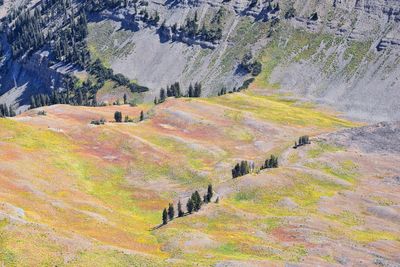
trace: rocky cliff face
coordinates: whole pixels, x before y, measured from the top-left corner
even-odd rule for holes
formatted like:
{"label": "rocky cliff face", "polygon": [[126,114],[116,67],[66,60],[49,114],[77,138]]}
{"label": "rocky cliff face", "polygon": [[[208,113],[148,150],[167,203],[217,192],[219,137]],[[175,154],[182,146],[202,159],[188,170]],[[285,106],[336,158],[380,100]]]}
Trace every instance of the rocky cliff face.
{"label": "rocky cliff face", "polygon": [[[306,6],[297,8],[303,18],[295,17],[288,24],[307,31],[310,35],[310,42],[302,48],[308,50],[308,55],[304,55],[301,50],[293,51],[296,56],[286,58],[280,65],[271,72],[270,82],[280,84],[283,90],[292,92],[333,106],[356,118],[376,121],[383,120],[398,120],[400,116],[400,109],[396,102],[400,95],[399,66],[400,58],[399,43],[400,29],[399,18],[400,2],[396,1],[334,1],[332,6],[329,2],[319,4],[315,8],[320,16],[317,22],[311,22],[303,17],[312,10]],[[296,41],[287,36],[286,40],[296,43]],[[319,43],[311,40],[317,38]]]}
{"label": "rocky cliff face", "polygon": [[[185,89],[191,83],[199,82],[203,83],[204,95],[214,95],[223,88],[230,90],[239,86],[251,76],[239,67],[243,56],[250,53],[263,62],[263,71],[257,80],[260,86],[278,88],[283,91],[294,92],[299,96],[325,104],[329,104],[355,118],[370,120],[399,120],[400,109],[396,102],[400,95],[399,68],[400,32],[400,2],[393,0],[344,0],[302,1],[276,0],[272,1],[234,0],[153,0],[143,4],[132,4],[111,9],[90,15],[88,44],[93,58],[99,58],[116,71],[152,89],[145,98],[151,101],[161,88],[178,81]],[[194,20],[197,28],[191,32]]]}

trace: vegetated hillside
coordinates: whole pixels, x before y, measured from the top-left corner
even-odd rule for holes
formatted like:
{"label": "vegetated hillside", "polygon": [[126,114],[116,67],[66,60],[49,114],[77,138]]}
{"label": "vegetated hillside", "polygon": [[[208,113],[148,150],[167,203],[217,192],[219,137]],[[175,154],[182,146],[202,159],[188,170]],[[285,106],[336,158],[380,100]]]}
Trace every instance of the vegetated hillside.
{"label": "vegetated hillside", "polygon": [[[331,134],[356,124],[283,97],[261,95],[256,91],[250,91],[209,98],[183,99],[170,98],[158,105],[87,107],[56,105],[31,110],[12,119],[0,118],[0,263],[9,266],[41,266],[49,264],[73,266],[233,266],[239,265],[264,266],[291,264],[330,265],[334,264],[365,265],[380,264],[394,266],[399,262],[400,236],[399,227],[399,154],[377,150],[371,153],[350,144],[353,136],[359,137],[364,130],[370,146],[378,146],[376,135],[398,131],[397,124],[352,130]],[[212,203],[204,203],[199,211],[178,218],[177,206],[180,201],[186,214],[188,199],[197,189],[202,197],[210,183],[213,187]],[[232,167],[244,161],[250,162],[249,174],[232,179]],[[170,202],[175,209],[175,219],[160,227],[163,210]],[[278,157],[278,168],[258,170],[272,154]],[[294,142],[303,135],[310,135],[311,144],[292,148]],[[129,116],[133,122],[114,123],[115,111]],[[396,138],[389,145],[399,146]],[[143,110],[143,120],[139,122]]]}
{"label": "vegetated hillside", "polygon": [[[215,95],[225,88],[230,91],[240,87],[244,81],[259,73],[259,61],[262,65],[262,72],[257,79],[257,85],[262,88],[279,88],[325,104],[329,104],[353,117],[369,120],[397,120],[400,113],[396,100],[399,96],[399,5],[398,1],[306,1],[254,1],[224,0],[208,1],[153,0],[149,1],[105,1],[102,5],[95,1],[72,1],[68,14],[57,14],[48,21],[68,21],[71,14],[85,11],[88,22],[88,34],[85,46],[92,60],[99,58],[106,66],[140,84],[149,87],[150,91],[143,96],[150,102],[158,95],[161,87],[165,87],[179,81],[186,91],[190,83],[203,83],[203,95]],[[60,76],[78,69],[66,61],[62,63],[42,51],[51,51],[54,46],[44,45],[43,49],[24,59],[5,60],[2,75],[1,101],[29,104],[28,96],[33,93],[46,92],[55,87],[63,87]],[[57,23],[52,23],[51,29],[57,28]],[[8,45],[4,43],[3,50],[7,50]],[[12,89],[16,84],[19,89]]]}

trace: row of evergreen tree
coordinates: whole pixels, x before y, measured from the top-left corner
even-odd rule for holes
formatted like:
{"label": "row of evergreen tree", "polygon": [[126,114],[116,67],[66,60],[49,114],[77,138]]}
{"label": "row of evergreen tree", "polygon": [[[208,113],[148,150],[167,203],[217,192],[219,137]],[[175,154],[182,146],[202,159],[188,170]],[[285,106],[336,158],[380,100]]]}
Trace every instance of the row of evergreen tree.
{"label": "row of evergreen tree", "polygon": [[13,108],[11,107],[13,106],[8,107],[7,104],[0,104],[0,117],[12,117],[16,116],[16,114]]}
{"label": "row of evergreen tree", "polygon": [[278,168],[278,157],[274,156],[275,155],[271,155],[269,159],[265,160],[265,162],[263,166],[262,165],[261,170],[264,169],[274,168]]}
{"label": "row of evergreen tree", "polygon": [[220,96],[226,95],[228,93],[230,94],[242,91],[242,90],[246,90],[255,79],[254,78],[250,78],[250,79],[244,81],[242,85],[238,88],[234,87],[232,90],[228,91],[227,91],[226,87],[224,87],[219,91],[217,95]]}
{"label": "row of evergreen tree", "polygon": [[309,136],[307,135],[303,136],[301,136],[298,141],[299,142],[295,142],[295,144],[293,148],[295,149],[299,147],[304,145],[311,144],[310,139],[309,141]]}
{"label": "row of evergreen tree", "polygon": [[66,104],[80,106],[102,106],[102,103],[97,103],[96,96],[97,91],[102,87],[102,83],[93,84],[90,80],[86,81],[79,85],[77,78],[72,76],[65,76],[63,79],[63,89],[58,89],[54,88],[50,94],[44,94],[32,95],[30,101],[30,107],[34,108],[59,104]]}
{"label": "row of evergreen tree", "polygon": [[255,168],[254,163],[255,162],[242,161],[241,162],[236,164],[234,168],[232,170],[232,177],[235,178],[246,175],[254,171]]}
{"label": "row of evergreen tree", "polygon": [[[190,84],[186,94],[182,94],[180,87],[181,89],[180,82],[176,82],[170,86],[167,86],[167,89],[162,88],[160,89],[159,98],[155,97],[154,102],[154,104],[158,104],[163,103],[166,99],[168,97],[177,97],[175,98],[184,97],[190,97],[188,98],[195,97],[201,97],[202,93],[202,87],[201,83],[196,82],[194,86]],[[254,78],[250,78],[250,79],[244,81],[243,85],[238,88],[234,87],[232,91],[227,91],[226,87],[224,87],[218,92],[218,96],[220,96],[224,95],[228,93],[232,93],[239,92],[248,88],[253,81],[255,80]]]}
{"label": "row of evergreen tree", "polygon": [[102,88],[107,80],[112,80],[119,86],[124,86],[129,88],[133,92],[142,92],[150,90],[146,87],[140,86],[133,83],[121,74],[114,74],[112,69],[104,67],[100,60],[96,60],[87,67],[88,72],[98,80],[94,84],[90,79],[80,84],[75,76],[65,76],[62,81],[63,89],[56,89],[54,88],[50,95],[43,94],[33,95],[31,98],[31,108],[34,108],[58,104],[66,104],[82,106],[103,106],[103,103],[97,103],[96,98],[97,91]]}
{"label": "row of evergreen tree", "polygon": [[117,85],[122,86],[128,87],[131,91],[132,92],[145,92],[149,90],[147,87],[138,85],[137,84],[132,82],[126,77],[122,74],[114,74],[113,70],[110,68],[105,67],[99,59],[98,59],[89,65],[87,69],[89,73],[97,78],[97,82],[100,83],[101,87],[103,86],[105,81],[110,80],[111,80],[117,83]]}
{"label": "row of evergreen tree", "polygon": [[[207,193],[204,194],[202,199],[199,192],[196,190],[191,196],[188,200],[186,206],[187,212],[184,212],[183,210],[181,201],[178,202],[177,207],[178,212],[177,217],[182,217],[186,215],[192,214],[193,212],[197,212],[201,209],[202,205],[206,204],[211,202],[214,195],[213,189],[211,184],[209,184],[207,189]],[[170,203],[168,208],[165,208],[162,213],[162,225],[167,225],[168,221],[172,221],[175,217],[175,209],[173,203]],[[215,201],[215,203],[219,203],[219,196]]]}
{"label": "row of evergreen tree", "polygon": [[187,18],[184,24],[179,26],[175,23],[174,25],[170,26],[166,25],[165,21],[160,25],[159,32],[161,33],[165,32],[170,27],[175,39],[181,39],[187,37],[197,39],[203,41],[213,42],[214,43],[222,38],[222,19],[225,13],[225,9],[221,8],[219,10],[211,20],[208,24],[203,23],[201,27],[199,25],[198,14],[196,10],[193,18]]}
{"label": "row of evergreen tree", "polygon": [[[114,116],[115,122],[120,123],[122,123],[122,119],[123,117],[122,112],[118,111],[117,110],[114,114]],[[130,122],[134,122],[134,120],[127,115],[126,115],[124,119],[125,124],[126,123]],[[145,112],[141,111],[139,117],[139,121],[143,121],[145,118],[144,113]]]}
{"label": "row of evergreen tree", "polygon": [[[241,162],[236,164],[234,168],[232,170],[232,177],[233,179],[246,175],[255,171],[255,167],[254,162],[245,161],[241,161]],[[278,157],[271,155],[269,159],[268,158],[260,168],[260,170],[271,168],[278,168]]]}
{"label": "row of evergreen tree", "polygon": [[194,88],[192,84],[190,84],[186,94],[182,94],[180,84],[178,81],[170,86],[167,86],[167,91],[163,88],[160,89],[160,91],[159,98],[155,97],[154,102],[154,104],[158,104],[163,103],[166,99],[168,97],[177,97],[175,98],[184,97],[201,97],[202,90],[202,86],[201,83],[195,83]]}

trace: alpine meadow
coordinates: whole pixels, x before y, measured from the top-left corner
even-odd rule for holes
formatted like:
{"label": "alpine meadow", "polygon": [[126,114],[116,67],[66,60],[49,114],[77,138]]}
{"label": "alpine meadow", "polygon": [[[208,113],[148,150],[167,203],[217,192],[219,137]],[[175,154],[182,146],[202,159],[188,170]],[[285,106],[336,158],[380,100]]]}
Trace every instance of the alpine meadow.
{"label": "alpine meadow", "polygon": [[0,0],[0,266],[214,266],[218,267],[269,266],[400,266],[400,0]]}

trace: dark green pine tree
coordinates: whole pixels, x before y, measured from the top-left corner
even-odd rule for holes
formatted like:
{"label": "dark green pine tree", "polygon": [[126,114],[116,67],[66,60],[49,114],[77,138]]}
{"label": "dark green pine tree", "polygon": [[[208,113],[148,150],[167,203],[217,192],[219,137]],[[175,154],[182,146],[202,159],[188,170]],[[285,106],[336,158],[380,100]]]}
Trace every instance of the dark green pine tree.
{"label": "dark green pine tree", "polygon": [[194,211],[199,211],[201,208],[202,200],[200,195],[198,191],[194,191],[196,192],[192,194],[192,198],[194,206]]}
{"label": "dark green pine tree", "polygon": [[170,203],[168,209],[168,214],[169,220],[173,220],[175,215],[174,207],[172,203]]}
{"label": "dark green pine tree", "polygon": [[193,97],[194,91],[192,84],[189,85],[188,93],[188,97]]}
{"label": "dark green pine tree", "polygon": [[16,113],[12,107],[11,105],[9,108],[9,116],[11,117],[15,117],[16,115]]}
{"label": "dark green pine tree", "polygon": [[194,208],[194,204],[192,198],[189,198],[188,202],[187,203],[187,210],[190,215],[192,213]]}
{"label": "dark green pine tree", "polygon": [[123,122],[122,121],[122,113],[118,111],[117,110],[114,114],[114,118],[117,123]]}
{"label": "dark green pine tree", "polygon": [[211,202],[211,200],[213,196],[213,189],[211,184],[208,185],[207,194],[207,202]]}
{"label": "dark green pine tree", "polygon": [[35,97],[33,96],[32,95],[30,101],[31,99],[31,107],[29,108],[33,109],[37,107]]}
{"label": "dark green pine tree", "polygon": [[168,221],[168,217],[167,210],[164,208],[162,215],[163,226],[164,225],[166,225]]}
{"label": "dark green pine tree", "polygon": [[201,95],[201,91],[202,87],[201,83],[196,83],[194,89],[194,93],[193,97],[200,97]]}
{"label": "dark green pine tree", "polygon": [[180,199],[177,206],[178,206],[178,217],[183,217],[184,215],[184,213],[182,209],[182,205]]}
{"label": "dark green pine tree", "polygon": [[162,88],[160,91],[160,98],[159,102],[161,103],[165,101],[166,97],[165,89]]}
{"label": "dark green pine tree", "polygon": [[174,88],[174,96],[177,98],[181,97],[181,93],[180,86],[179,82],[176,82]]}
{"label": "dark green pine tree", "polygon": [[127,96],[125,93],[123,97],[124,104],[127,104]]}
{"label": "dark green pine tree", "polygon": [[144,119],[144,113],[145,112],[141,111],[140,116],[140,121],[143,121]]}

